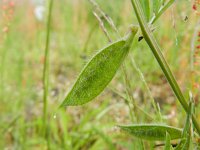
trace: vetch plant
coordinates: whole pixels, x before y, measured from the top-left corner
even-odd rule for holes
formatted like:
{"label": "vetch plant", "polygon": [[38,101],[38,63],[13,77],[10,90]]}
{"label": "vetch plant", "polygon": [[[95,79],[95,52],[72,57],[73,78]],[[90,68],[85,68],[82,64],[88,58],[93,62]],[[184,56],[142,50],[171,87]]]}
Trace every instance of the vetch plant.
{"label": "vetch plant", "polygon": [[143,139],[152,140],[165,141],[166,136],[166,132],[170,135],[171,139],[177,139],[181,138],[182,130],[177,128],[172,127],[164,125],[152,124],[137,124],[135,125],[119,125],[120,128],[125,131],[139,138]]}
{"label": "vetch plant", "polygon": [[104,48],[97,53],[89,62],[82,71],[73,87],[65,99],[61,106],[79,105],[84,104],[92,100],[101,93],[108,84],[112,79],[116,73],[116,72],[126,57],[128,53],[134,37],[137,32],[138,28],[139,27],[133,26],[130,29],[129,33],[125,37],[118,41],[113,43],[105,48]]}
{"label": "vetch plant", "polygon": [[[131,0],[132,5],[138,21],[143,37],[151,50],[162,70],[175,95],[181,104],[183,108],[187,114],[187,117],[184,129],[181,129],[161,124],[141,124],[123,125],[119,125],[120,128],[125,131],[138,138],[143,139],[157,141],[166,141],[165,149],[173,149],[171,146],[170,141],[174,139],[181,139],[177,145],[176,149],[182,149],[184,146],[187,150],[190,147],[191,139],[194,135],[192,132],[193,130],[192,125],[196,130],[195,135],[200,135],[200,128],[196,118],[195,117],[193,109],[193,103],[191,93],[190,96],[191,99],[189,105],[188,104],[172,72],[161,51],[161,49],[154,36],[150,29],[150,25],[153,25],[166,10],[172,5],[175,0],[156,0],[152,2],[148,0]],[[66,97],[60,107],[66,106],[70,106],[81,105],[86,103],[92,100],[102,92],[106,87],[112,79],[128,54],[130,48],[134,37],[136,35],[138,28],[137,26],[132,26],[128,34],[123,38],[118,41],[111,44],[101,50],[95,55],[91,59],[86,65],[83,69],[74,85]]]}
{"label": "vetch plant", "polygon": [[[175,78],[172,73],[164,57],[161,52],[161,49],[158,44],[150,30],[144,18],[144,15],[141,8],[140,3],[138,0],[131,0],[132,4],[134,9],[139,23],[144,37],[147,43],[151,49],[161,68],[171,87],[173,91],[177,97],[182,106],[187,113],[188,109],[188,105],[183,94],[180,89]],[[193,121],[194,125],[197,130],[197,131],[200,135],[200,128],[197,121],[195,117],[193,115]]]}

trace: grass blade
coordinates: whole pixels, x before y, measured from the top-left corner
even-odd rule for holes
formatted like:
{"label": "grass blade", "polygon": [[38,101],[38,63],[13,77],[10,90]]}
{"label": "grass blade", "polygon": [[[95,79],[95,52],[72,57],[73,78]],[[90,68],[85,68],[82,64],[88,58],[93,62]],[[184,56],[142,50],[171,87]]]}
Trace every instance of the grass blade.
{"label": "grass blade", "polygon": [[48,135],[47,122],[47,100],[49,84],[49,76],[48,78],[49,70],[49,50],[50,34],[52,13],[53,1],[54,0],[50,0],[48,4],[49,4],[48,7],[47,25],[46,29],[47,29],[46,37],[45,50],[44,64],[43,69],[43,74],[42,78],[43,82],[43,129],[44,127],[43,131],[44,136],[48,142],[48,137],[47,133]]}
{"label": "grass blade", "polygon": [[176,147],[175,150],[182,150],[184,147],[184,143],[185,145],[186,139],[184,138],[182,138],[180,142]]}
{"label": "grass blade", "polygon": [[143,8],[143,11],[148,22],[150,19],[150,12],[151,14],[150,5],[150,1],[148,0],[141,0],[141,4]]}
{"label": "grass blade", "polygon": [[166,137],[164,150],[169,150],[173,149],[170,142],[171,142],[171,138],[169,133],[167,131],[166,133]]}
{"label": "grass blade", "polygon": [[182,138],[180,142],[176,148],[174,149],[177,150],[188,150],[190,147],[191,137],[192,139],[191,134],[192,136],[191,131],[191,119],[194,108],[194,105],[192,100],[192,96],[190,96],[190,98],[189,109],[187,113],[187,117],[184,129],[183,128]]}
{"label": "grass blade", "polygon": [[161,0],[153,0],[153,11],[155,14],[156,15],[157,15],[159,10],[161,6]]}

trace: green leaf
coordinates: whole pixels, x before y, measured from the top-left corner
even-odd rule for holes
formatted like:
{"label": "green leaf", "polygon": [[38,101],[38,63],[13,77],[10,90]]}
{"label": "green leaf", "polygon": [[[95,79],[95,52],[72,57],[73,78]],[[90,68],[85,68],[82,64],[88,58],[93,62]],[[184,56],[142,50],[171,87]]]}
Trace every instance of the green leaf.
{"label": "green leaf", "polygon": [[86,65],[80,74],[77,80],[72,88],[66,97],[61,105],[62,106],[71,106],[84,104],[92,100],[102,92],[106,86],[107,86],[114,76],[127,55],[131,46],[133,39],[136,33],[137,33],[138,27],[134,26],[133,26],[127,36],[118,41],[113,43],[99,51]]}
{"label": "green leaf", "polygon": [[183,149],[186,142],[186,139],[184,138],[183,137],[177,146],[176,146],[175,150],[182,150]]}
{"label": "green leaf", "polygon": [[158,13],[160,8],[162,4],[162,1],[160,0],[153,0],[153,11],[156,15]]}
{"label": "green leaf", "polygon": [[186,121],[185,126],[182,133],[182,138],[181,140],[175,149],[176,150],[188,150],[190,147],[191,137],[192,139],[191,134],[191,128],[192,128],[191,124],[192,118],[191,119],[194,109],[194,104],[192,98],[192,96],[190,96],[190,98],[189,109],[187,113],[187,117]]}
{"label": "green leaf", "polygon": [[141,0],[141,6],[142,4],[143,11],[148,22],[150,19],[150,15],[151,11],[150,6],[150,1],[148,0]]}
{"label": "green leaf", "polygon": [[177,128],[165,125],[149,124],[143,124],[139,125],[132,125],[120,126],[122,125],[118,126],[123,130],[134,136],[139,138],[148,140],[152,140],[156,141],[156,140],[160,141],[164,141],[166,137],[166,133],[167,131],[171,138],[172,139],[177,139],[181,138],[182,130]]}
{"label": "green leaf", "polygon": [[98,128],[94,127],[93,129],[96,133],[98,135],[102,138],[109,147],[109,150],[115,150],[116,148],[116,147],[113,143],[111,138],[105,134],[104,135],[103,131],[99,130]]}
{"label": "green leaf", "polygon": [[170,142],[171,142],[171,138],[168,132],[166,132],[166,135],[165,146],[164,150],[169,150],[173,149]]}
{"label": "green leaf", "polygon": [[164,6],[160,6],[162,7],[158,9],[160,10],[156,13],[155,12],[155,16],[151,19],[150,24],[151,24],[155,23],[156,19],[157,21],[159,17],[160,18],[161,15],[176,1],[174,0],[169,0],[165,5],[165,1],[164,0],[160,3]]}

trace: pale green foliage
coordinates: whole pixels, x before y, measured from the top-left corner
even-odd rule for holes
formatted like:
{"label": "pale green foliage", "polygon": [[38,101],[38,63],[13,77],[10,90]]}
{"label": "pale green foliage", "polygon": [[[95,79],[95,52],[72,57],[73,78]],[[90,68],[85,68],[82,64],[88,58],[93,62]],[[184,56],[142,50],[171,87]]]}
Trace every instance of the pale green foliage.
{"label": "pale green foliage", "polygon": [[170,135],[171,139],[177,139],[181,138],[182,132],[182,130],[177,128],[165,125],[149,124],[143,124],[139,125],[135,124],[137,125],[128,125],[120,126],[122,125],[118,126],[123,130],[134,136],[142,139],[151,140],[165,141],[166,137],[166,132]]}
{"label": "pale green foliage", "polygon": [[162,0],[153,0],[153,11],[156,15],[158,13],[160,8],[162,4]]}
{"label": "pale green foliage", "polygon": [[108,84],[112,79],[116,73],[118,69],[124,60],[128,53],[134,37],[137,32],[138,27],[132,27],[130,32],[129,32],[127,36],[118,41],[113,43],[99,51],[88,63],[84,68],[78,78],[71,90],[65,99],[61,106],[79,105],[84,104],[92,100],[101,93]]}
{"label": "pale green foliage", "polygon": [[142,7],[146,18],[148,22],[150,20],[151,14],[150,1],[151,0],[141,0]]}
{"label": "pale green foliage", "polygon": [[166,132],[166,137],[164,150],[172,150],[173,149],[170,142],[171,142],[171,138],[168,132]]}

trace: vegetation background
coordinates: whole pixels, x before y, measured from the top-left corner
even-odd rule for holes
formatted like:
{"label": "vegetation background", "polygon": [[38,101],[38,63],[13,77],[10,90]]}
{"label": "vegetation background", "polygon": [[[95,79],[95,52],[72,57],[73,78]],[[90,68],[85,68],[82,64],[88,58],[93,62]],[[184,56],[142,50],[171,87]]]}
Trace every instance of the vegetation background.
{"label": "vegetation background", "polygon": [[[73,84],[77,76],[87,60],[99,49],[106,46],[109,42],[99,25],[99,23],[93,13],[94,8],[89,1],[79,0],[60,0],[53,3],[50,43],[49,78],[48,111],[48,141],[42,136],[43,90],[42,75],[44,63],[44,55],[46,36],[46,25],[47,5],[45,1],[7,0],[0,0],[0,30],[1,34],[0,39],[0,137],[0,149],[10,150],[11,149],[47,149],[47,147],[54,149],[84,150],[88,149],[93,150],[113,149],[122,150],[130,150],[140,148],[140,143],[138,139],[124,133],[119,130],[115,125],[119,124],[142,123],[149,123],[153,122],[166,124],[178,127],[183,127],[185,122],[182,118],[185,118],[186,114],[180,106],[168,84],[155,59],[144,40],[138,42],[135,38],[130,54],[128,58],[108,87],[96,100],[80,107],[68,107],[65,109],[58,109],[67,92]],[[187,98],[189,91],[192,91],[195,101],[196,113],[199,114],[200,86],[200,62],[198,42],[198,36],[200,36],[199,17],[192,8],[193,4],[192,1],[186,0],[175,2],[154,25],[155,29],[154,34],[159,43],[163,49],[163,53],[166,58],[180,85]],[[109,1],[96,0],[103,11],[112,18],[121,35],[125,34],[130,24],[137,24],[137,20],[133,11],[130,0],[107,0]],[[120,38],[108,24],[104,22],[106,28],[113,42]],[[131,119],[129,109],[129,100],[134,101],[133,119]],[[152,104],[152,101],[159,105],[160,111],[155,110]],[[155,143],[144,142],[146,147],[154,147]],[[195,51],[195,57],[191,54],[193,48]],[[200,114],[196,118],[200,120]],[[139,32],[137,39],[141,34]]]}

